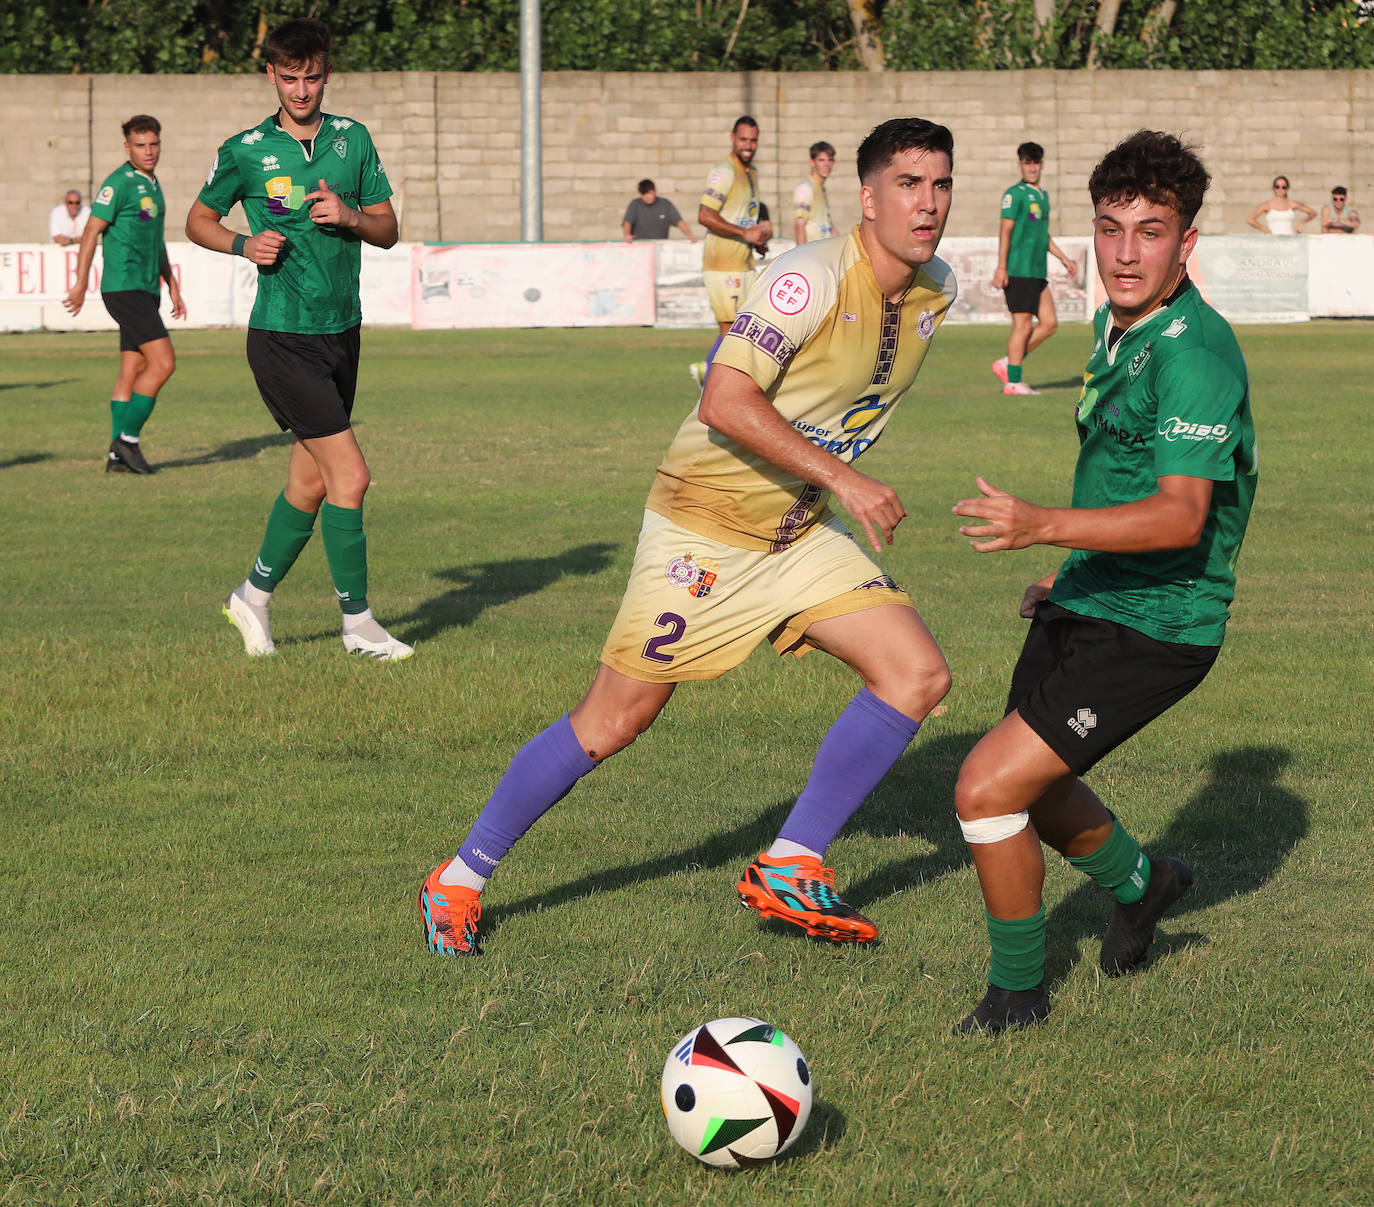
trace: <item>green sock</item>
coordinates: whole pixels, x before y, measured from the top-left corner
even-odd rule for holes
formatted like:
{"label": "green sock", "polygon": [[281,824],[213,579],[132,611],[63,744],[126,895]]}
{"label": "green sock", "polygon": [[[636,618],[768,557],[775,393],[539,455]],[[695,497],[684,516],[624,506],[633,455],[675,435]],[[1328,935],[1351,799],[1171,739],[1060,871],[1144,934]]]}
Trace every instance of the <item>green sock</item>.
{"label": "green sock", "polygon": [[1067,857],[1070,863],[1089,876],[1099,885],[1112,891],[1121,904],[1133,904],[1141,899],[1149,882],[1150,866],[1136,839],[1127,832],[1117,819],[1113,819],[1113,829],[1107,840],[1095,851],[1083,856]]}
{"label": "green sock", "polygon": [[128,400],[120,400],[112,399],[110,404],[111,412],[111,438],[112,442],[120,438],[129,404]]}
{"label": "green sock", "polygon": [[1022,365],[1018,364],[1013,365],[1009,363],[1007,367],[1008,381],[1010,384],[1019,383],[1022,379]]}
{"label": "green sock", "polygon": [[249,581],[261,590],[271,592],[286,575],[311,536],[316,518],[315,514],[297,509],[288,502],[283,491],[273,504],[259,555],[249,575]]}
{"label": "green sock", "polygon": [[330,571],[342,611],[347,614],[359,614],[367,609],[367,557],[362,508],[345,508],[336,506],[326,501],[321,507],[321,530]]}
{"label": "green sock", "polygon": [[140,434],[142,428],[150,416],[156,404],[156,398],[132,392],[129,402],[124,405],[124,414],[120,433],[126,437],[137,438]]}
{"label": "green sock", "polygon": [[1023,990],[1035,988],[1044,981],[1046,917],[1043,906],[1033,915],[1024,919],[1002,920],[987,914],[986,919],[991,946],[991,958],[988,976],[990,983],[1004,989]]}

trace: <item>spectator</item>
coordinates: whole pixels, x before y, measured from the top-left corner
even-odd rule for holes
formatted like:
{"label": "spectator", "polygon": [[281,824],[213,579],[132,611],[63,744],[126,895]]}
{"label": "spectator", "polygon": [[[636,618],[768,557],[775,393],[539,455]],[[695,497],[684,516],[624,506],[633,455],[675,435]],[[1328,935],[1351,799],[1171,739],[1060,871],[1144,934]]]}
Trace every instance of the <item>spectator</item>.
{"label": "spectator", "polygon": [[[1247,220],[1249,225],[1266,234],[1280,236],[1289,236],[1301,233],[1303,222],[1317,216],[1317,211],[1308,206],[1294,201],[1289,197],[1290,183],[1287,177],[1280,175],[1273,180],[1274,197],[1259,204]],[[1267,215],[1264,222],[1259,221],[1262,215]]]}
{"label": "spectator", "polygon": [[1347,204],[1348,194],[1346,186],[1337,186],[1332,189],[1330,205],[1323,205],[1321,213],[1321,229],[1323,233],[1355,233],[1360,225],[1360,217],[1355,209]]}
{"label": "spectator", "polygon": [[639,196],[628,204],[622,222],[623,237],[627,243],[637,239],[668,239],[670,227],[678,227],[693,244],[698,241],[669,199],[658,196],[653,180],[645,179],[638,183]]}
{"label": "spectator", "polygon": [[65,196],[64,202],[54,207],[50,213],[49,228],[51,241],[61,245],[67,245],[79,242],[90,214],[90,209],[82,204],[82,193],[76,189],[69,189]]}

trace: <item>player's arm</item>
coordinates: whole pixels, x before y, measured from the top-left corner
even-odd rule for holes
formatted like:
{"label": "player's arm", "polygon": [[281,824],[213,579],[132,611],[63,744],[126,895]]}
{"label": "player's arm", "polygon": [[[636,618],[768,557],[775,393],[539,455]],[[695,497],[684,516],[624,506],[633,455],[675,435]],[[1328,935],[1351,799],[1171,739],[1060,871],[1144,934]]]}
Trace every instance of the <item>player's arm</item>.
{"label": "player's arm", "polygon": [[756,245],[761,245],[767,241],[767,232],[760,226],[743,227],[725,220],[717,210],[705,205],[699,205],[698,223],[712,233],[722,237],[740,240]]}
{"label": "player's arm", "polygon": [[1070,277],[1077,277],[1077,265],[1075,261],[1062,252],[1052,238],[1048,242],[1048,251],[1058,259]]}
{"label": "player's arm", "polygon": [[187,317],[187,309],[184,303],[178,282],[171,266],[166,247],[165,242],[160,249],[159,270],[160,278],[167,283],[169,295],[172,305],[172,318],[177,319],[183,319]]}
{"label": "player's arm", "polygon": [[699,241],[688,225],[683,219],[680,218],[676,224],[677,228],[681,230],[691,243]]}
{"label": "player's arm", "polygon": [[209,250],[227,254],[237,254],[260,266],[268,266],[274,264],[286,240],[284,235],[274,230],[265,230],[253,236],[241,236],[223,225],[221,214],[197,199],[193,202],[186,221],[185,232],[190,241]]}
{"label": "player's arm", "polygon": [[1000,218],[999,233],[998,264],[993,279],[993,287],[1000,289],[1005,288],[1009,281],[1009,275],[1007,269],[1011,235],[1016,223],[1014,218],[1005,218]]}
{"label": "player's arm", "polygon": [[982,497],[962,500],[953,507],[954,514],[980,520],[984,523],[960,526],[959,532],[971,538],[971,546],[982,553],[1040,545],[1109,553],[1144,553],[1195,547],[1201,538],[1212,496],[1213,483],[1211,479],[1176,474],[1157,477],[1157,493],[1125,504],[1102,508],[1044,508],[1000,490],[979,477],[976,482]]}
{"label": "player's arm", "polygon": [[698,417],[705,425],[789,474],[831,492],[863,528],[874,551],[881,551],[882,543],[891,544],[893,529],[907,513],[893,489],[853,469],[838,457],[810,442],[787,422],[748,374],[717,361],[712,366],[698,410]]}
{"label": "player's arm", "polygon": [[632,223],[628,220],[622,221],[622,232],[623,240],[628,243],[633,241],[632,228]]}
{"label": "player's arm", "polygon": [[1033,618],[1036,606],[1049,597],[1057,576],[1057,571],[1027,587],[1024,593],[1018,609],[1020,616],[1027,619]]}
{"label": "player's arm", "polygon": [[88,220],[82,235],[73,284],[62,304],[70,314],[75,315],[79,313],[84,302],[88,286],[90,272],[96,246],[101,236],[110,224],[107,220],[92,215]]}
{"label": "player's arm", "polygon": [[389,199],[355,209],[347,205],[339,194],[333,191],[322,177],[317,189],[305,195],[304,200],[310,204],[310,218],[318,226],[330,226],[349,231],[365,242],[383,248],[391,248],[398,240],[398,225],[394,210]]}

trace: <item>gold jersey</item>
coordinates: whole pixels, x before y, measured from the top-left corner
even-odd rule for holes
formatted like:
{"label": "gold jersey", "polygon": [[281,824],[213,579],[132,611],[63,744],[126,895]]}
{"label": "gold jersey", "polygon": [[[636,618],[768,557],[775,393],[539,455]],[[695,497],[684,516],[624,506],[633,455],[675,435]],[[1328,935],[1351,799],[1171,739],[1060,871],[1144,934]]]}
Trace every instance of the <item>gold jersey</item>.
{"label": "gold jersey", "polygon": [[[715,165],[710,174],[699,205],[716,211],[728,222],[746,228],[756,225],[759,214],[759,197],[757,172],[743,165],[733,154]],[[753,268],[754,246],[742,239],[722,236],[708,231],[704,241],[703,258],[703,271],[747,272]]]}
{"label": "gold jersey", "polygon": [[[958,290],[951,268],[937,257],[922,267],[901,303],[888,302],[880,290],[857,226],[848,237],[805,244],[783,255],[760,275],[712,360],[747,373],[790,425],[813,443],[852,463],[877,440],[893,410],[915,381],[932,338],[955,299]],[[694,411],[686,418],[657,472],[646,506],[687,529],[746,549],[784,550],[830,516],[828,492],[785,472],[707,427]]]}
{"label": "gold jersey", "polygon": [[798,184],[793,195],[794,222],[798,220],[804,221],[807,241],[833,237],[835,233],[824,182],[810,174],[806,179]]}

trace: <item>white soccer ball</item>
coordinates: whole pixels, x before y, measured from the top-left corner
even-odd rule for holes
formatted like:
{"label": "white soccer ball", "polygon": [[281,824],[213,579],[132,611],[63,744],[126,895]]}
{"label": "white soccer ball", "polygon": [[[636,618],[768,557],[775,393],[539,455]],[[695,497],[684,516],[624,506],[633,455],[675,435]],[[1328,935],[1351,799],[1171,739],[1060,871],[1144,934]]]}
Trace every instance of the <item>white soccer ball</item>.
{"label": "white soccer ball", "polygon": [[740,1168],[765,1162],[791,1147],[805,1127],[812,1105],[812,1082],[809,1066],[797,1044],[777,1028],[756,1018],[725,1017],[696,1028],[675,1045],[666,1062],[661,1083],[661,1101],[671,1134],[683,1148],[709,1166]]}

